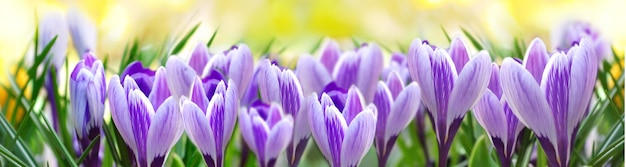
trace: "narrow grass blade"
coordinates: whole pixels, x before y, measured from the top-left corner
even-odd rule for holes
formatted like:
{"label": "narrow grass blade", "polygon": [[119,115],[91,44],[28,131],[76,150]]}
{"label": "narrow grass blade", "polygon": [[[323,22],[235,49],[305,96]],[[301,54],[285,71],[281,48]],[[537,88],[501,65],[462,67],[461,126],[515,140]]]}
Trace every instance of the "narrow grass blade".
{"label": "narrow grass blade", "polygon": [[76,162],[77,164],[81,164],[84,160],[91,150],[96,144],[99,144],[100,139],[100,135],[97,135],[96,138],[93,139],[88,146],[83,152],[82,154]]}
{"label": "narrow grass blade", "polygon": [[171,55],[175,55],[179,53],[184,47],[190,38],[195,32],[199,26],[201,24],[199,23],[198,23],[177,43],[171,52],[170,56]]}

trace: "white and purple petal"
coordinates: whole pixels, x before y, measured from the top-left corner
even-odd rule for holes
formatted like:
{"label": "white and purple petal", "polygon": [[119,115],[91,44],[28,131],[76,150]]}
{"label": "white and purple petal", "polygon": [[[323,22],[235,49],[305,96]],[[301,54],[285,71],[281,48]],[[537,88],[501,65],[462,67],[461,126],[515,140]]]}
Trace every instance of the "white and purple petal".
{"label": "white and purple petal", "polygon": [[183,125],[181,112],[180,112],[177,99],[169,96],[157,110],[151,119],[150,126],[147,133],[146,150],[147,152],[148,164],[152,166],[162,166],[170,150],[182,135],[184,129]]}

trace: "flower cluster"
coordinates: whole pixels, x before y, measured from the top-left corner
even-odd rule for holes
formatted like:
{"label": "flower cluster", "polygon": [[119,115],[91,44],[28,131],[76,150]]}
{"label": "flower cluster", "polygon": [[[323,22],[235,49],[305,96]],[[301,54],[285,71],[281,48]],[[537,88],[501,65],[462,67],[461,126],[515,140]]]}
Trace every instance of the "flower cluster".
{"label": "flower cluster", "polygon": [[[374,146],[381,166],[385,166],[400,133],[416,116],[427,113],[435,133],[439,151],[439,166],[446,166],[451,145],[467,112],[471,110],[489,135],[503,166],[510,166],[512,154],[521,131],[525,126],[535,132],[548,157],[551,166],[568,166],[573,138],[580,122],[587,113],[599,64],[595,51],[587,39],[582,39],[566,52],[558,51],[550,55],[540,38],[533,40],[522,62],[507,57],[501,65],[493,63],[488,52],[480,51],[472,56],[461,38],[452,38],[449,48],[439,48],[419,39],[413,41],[407,55],[393,54],[390,65],[385,66],[381,49],[375,43],[365,44],[353,51],[342,51],[335,42],[328,42],[319,59],[309,56],[300,57],[295,70],[282,66],[276,61],[261,59],[255,64],[251,51],[245,44],[235,46],[224,52],[210,54],[206,45],[197,45],[189,59],[171,55],[166,63],[155,71],[137,62],[131,63],[121,74],[112,76],[106,91],[102,64],[88,51],[72,72],[71,89],[77,136],[81,140],[91,141],[100,132],[105,95],[109,98],[112,119],[138,166],[162,166],[174,145],[184,133],[198,148],[208,166],[224,166],[225,151],[233,134],[240,133],[246,145],[257,156],[258,166],[275,166],[284,151],[288,166],[297,166],[311,137],[331,166],[358,166],[370,148]],[[234,130],[238,122],[240,132]],[[81,148],[86,147],[85,142],[81,142]]]}

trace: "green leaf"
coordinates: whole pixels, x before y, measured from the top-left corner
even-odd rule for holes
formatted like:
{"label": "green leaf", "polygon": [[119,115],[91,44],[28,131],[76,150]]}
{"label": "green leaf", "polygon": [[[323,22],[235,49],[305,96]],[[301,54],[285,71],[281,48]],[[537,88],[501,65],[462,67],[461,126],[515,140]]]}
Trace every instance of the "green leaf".
{"label": "green leaf", "polygon": [[360,43],[356,38],[357,37],[352,36],[352,38],[351,39],[355,48],[359,48],[361,44]]}
{"label": "green leaf", "polygon": [[451,43],[451,39],[447,32],[443,26],[444,25],[440,25],[440,27],[445,36],[449,43]]}
{"label": "green leaf", "polygon": [[312,54],[320,48],[324,40],[324,36],[322,36],[313,46],[309,51],[310,54]]}
{"label": "green leaf", "polygon": [[492,150],[489,143],[490,143],[486,136],[487,135],[481,135],[476,142],[472,150],[471,157],[470,155],[469,162],[469,167],[497,167],[498,165],[490,155],[492,151]]}
{"label": "green leaf", "polygon": [[216,36],[217,32],[218,32],[220,27],[218,26],[214,32],[213,33],[209,41],[208,41],[206,46],[208,47],[206,48],[210,48]]}
{"label": "green leaf", "polygon": [[477,50],[479,50],[479,51],[484,49],[484,48],[476,38],[469,33],[466,29],[462,28],[461,29],[466,37],[468,38]]}
{"label": "green leaf", "polygon": [[77,164],[81,164],[89,153],[93,147],[97,144],[99,144],[100,139],[100,135],[97,135],[90,143],[86,149],[84,150],[82,155],[81,155],[77,161]]}
{"label": "green leaf", "polygon": [[199,23],[198,23],[176,44],[172,51],[170,55],[175,55],[179,53],[184,47],[190,38],[195,32],[199,26],[201,24]]}
{"label": "green leaf", "polygon": [[272,38],[268,43],[264,49],[262,50],[261,55],[265,55],[269,54],[271,47],[275,41],[275,38]]}
{"label": "green leaf", "polygon": [[2,145],[0,145],[0,154],[1,156],[17,166],[29,166],[26,163],[21,160],[15,155],[10,151]]}

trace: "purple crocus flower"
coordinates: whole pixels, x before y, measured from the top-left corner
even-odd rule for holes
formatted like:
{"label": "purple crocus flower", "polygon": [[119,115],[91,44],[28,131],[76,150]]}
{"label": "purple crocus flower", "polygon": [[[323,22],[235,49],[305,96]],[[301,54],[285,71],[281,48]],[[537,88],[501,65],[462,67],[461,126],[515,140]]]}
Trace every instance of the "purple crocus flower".
{"label": "purple crocus flower", "polygon": [[[101,61],[96,59],[90,52],[84,55],[84,59],[78,62],[71,73],[70,80],[70,96],[72,104],[72,118],[76,132],[81,154],[88,154],[83,162],[84,166],[100,166],[98,157],[99,149],[98,145],[92,148],[90,152],[84,152],[89,145],[101,132],[101,128],[103,119],[106,85],[105,80],[104,69]],[[100,143],[97,139],[96,143]]]}
{"label": "purple crocus flower", "polygon": [[254,70],[254,63],[251,51],[246,44],[242,44],[238,46],[234,46],[229,50],[224,53],[219,53],[212,56],[209,61],[206,68],[204,70],[203,74],[209,73],[209,70],[216,70],[220,72],[225,76],[230,79],[232,79],[237,86],[238,93],[238,97],[241,99],[249,86]]}
{"label": "purple crocus flower", "polygon": [[121,81],[121,83],[124,83],[127,76],[133,79],[138,86],[141,91],[145,94],[149,94],[151,92],[154,81],[155,75],[155,71],[152,70],[143,66],[143,65],[140,61],[136,61],[129,64],[122,73],[120,77]]}
{"label": "purple crocus flower", "polygon": [[144,94],[132,77],[127,76],[122,84],[117,74],[111,79],[108,90],[108,94],[110,101],[111,115],[114,122],[126,144],[130,147],[134,155],[136,163],[141,167],[150,166],[162,166],[171,148],[181,136],[183,131],[182,115],[179,109],[179,104],[175,97],[170,95],[166,80],[166,70],[161,66],[156,72],[154,84],[149,95]]}
{"label": "purple crocus flower", "polygon": [[[383,57],[382,52],[378,45],[374,44],[368,44],[358,48],[357,52],[351,51],[344,52],[337,60],[336,63],[333,63],[336,57],[325,55],[331,53],[334,55],[338,51],[324,51],[319,61],[309,56],[302,56],[298,61],[296,74],[300,80],[302,85],[304,94],[309,94],[313,92],[320,92],[332,82],[343,89],[347,89],[353,85],[357,86],[363,93],[364,100],[369,103],[373,101],[374,94],[376,90],[376,85],[383,68]],[[334,64],[333,70],[329,72],[328,67]],[[326,49],[336,50],[336,47],[326,47]],[[328,45],[334,45],[332,43]]]}
{"label": "purple crocus flower", "polygon": [[87,17],[77,9],[74,8],[69,11],[67,16],[69,31],[71,34],[73,44],[76,51],[79,56],[83,56],[84,53],[96,50],[97,38],[97,30],[95,24]]}
{"label": "purple crocus flower", "polygon": [[257,155],[258,165],[262,167],[271,167],[275,166],[277,158],[282,151],[285,150],[291,140],[293,133],[293,120],[291,116],[283,114],[283,111],[279,104],[273,102],[270,107],[266,104],[254,105],[249,110],[243,109],[239,111],[240,125],[242,135],[249,148]]}
{"label": "purple crocus flower", "polygon": [[516,117],[537,135],[539,141],[547,156],[550,166],[569,166],[570,154],[580,121],[585,117],[592,94],[597,72],[598,63],[591,42],[585,38],[579,44],[569,49],[568,53],[558,52],[550,57],[541,78],[540,82],[535,82],[533,73],[511,59],[507,58],[503,62],[500,75],[503,94]]}
{"label": "purple crocus flower", "polygon": [[198,74],[202,77],[203,75],[204,70],[207,66],[208,63],[211,58],[211,54],[209,52],[208,47],[204,44],[205,43],[199,42],[194,49],[192,53],[188,62],[189,66]]}
{"label": "purple crocus flower", "polygon": [[182,96],[189,96],[194,79],[197,75],[194,69],[190,66],[181,58],[177,56],[172,56],[167,59],[166,65],[166,70],[169,75],[167,75],[167,85],[171,92],[172,96],[178,99]]}
{"label": "purple crocus flower", "polygon": [[308,123],[308,117],[307,110],[303,106],[304,99],[300,82],[294,73],[288,69],[281,69],[277,66],[271,63],[268,59],[263,59],[260,63],[259,67],[260,71],[259,78],[259,89],[262,100],[267,103],[276,102],[282,106],[286,114],[290,114],[294,119],[294,124],[293,141],[290,142],[287,148],[287,154],[288,164],[291,166],[297,166],[308,142],[310,134]]}
{"label": "purple crocus flower", "polygon": [[376,131],[376,115],[377,111],[376,107],[372,104],[366,107],[362,95],[356,87],[352,85],[348,92],[345,106],[342,111],[337,108],[329,95],[324,92],[319,100],[316,94],[312,94],[308,98],[310,110],[309,115],[309,122],[314,139],[323,154],[331,165],[335,167],[342,166],[358,166],[361,160],[371,147]]}
{"label": "purple crocus flower", "polygon": [[381,74],[382,80],[388,80],[388,75],[389,77],[391,72],[396,72],[400,77],[403,82],[409,81],[410,77],[410,76],[408,68],[408,64],[407,60],[406,55],[405,55],[401,53],[393,53],[391,56],[391,60],[388,65],[383,70]]}
{"label": "purple crocus flower", "polygon": [[237,111],[239,103],[236,92],[236,87],[233,81],[229,79],[228,88],[223,81],[219,82],[214,94],[208,95],[203,88],[203,84],[199,77],[195,77],[192,88],[190,99],[184,98],[182,106],[182,113],[186,131],[190,139],[200,150],[204,157],[206,164],[211,167],[217,166],[220,167],[224,165],[224,153],[232,134],[235,124]]}
{"label": "purple crocus flower", "polygon": [[491,138],[491,140],[498,154],[503,167],[508,167],[511,165],[511,161],[518,137],[524,127],[513,113],[506,101],[502,96],[501,86],[500,88],[499,67],[497,64],[493,63],[491,76],[488,88],[474,108],[473,111],[475,118]]}
{"label": "purple crocus flower", "polygon": [[588,38],[590,46],[595,52],[597,56],[599,64],[604,58],[609,58],[611,51],[611,45],[609,41],[601,35],[600,31],[594,27],[589,22],[579,21],[570,21],[566,22],[560,26],[557,26],[552,33],[552,42],[557,50],[565,51],[576,44],[580,42],[582,38]]}
{"label": "purple crocus flower", "polygon": [[404,83],[396,72],[391,72],[386,83],[380,80],[375,94],[373,103],[376,105],[378,113],[377,116],[375,143],[380,167],[385,166],[390,153],[400,132],[410,123],[412,116],[416,114],[421,103],[417,103],[414,101],[420,101],[420,91],[418,85],[413,82],[405,88]]}
{"label": "purple crocus flower", "polygon": [[422,101],[427,108],[437,138],[439,149],[439,166],[446,166],[448,154],[451,145],[455,135],[466,113],[479,99],[487,87],[491,73],[491,60],[487,51],[481,51],[471,59],[464,44],[458,36],[452,40],[449,52],[443,49],[431,47],[428,43],[417,39],[413,41],[409,50],[408,65],[412,79],[418,83],[422,91]]}

